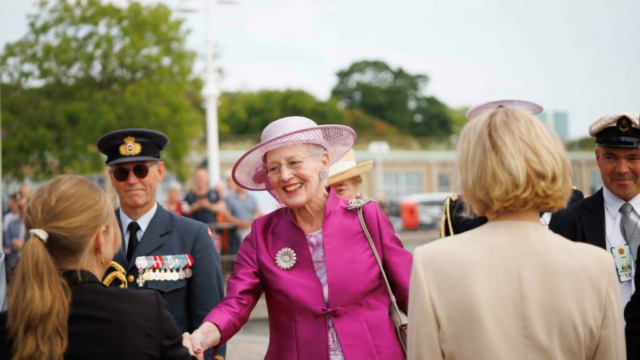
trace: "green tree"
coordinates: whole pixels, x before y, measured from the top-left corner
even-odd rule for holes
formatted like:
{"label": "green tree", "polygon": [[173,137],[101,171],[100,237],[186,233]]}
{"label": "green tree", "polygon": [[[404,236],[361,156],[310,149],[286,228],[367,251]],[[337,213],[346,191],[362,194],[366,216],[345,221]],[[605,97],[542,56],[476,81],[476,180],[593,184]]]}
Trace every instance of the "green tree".
{"label": "green tree", "polygon": [[449,108],[449,116],[452,121],[453,132],[458,135],[464,126],[468,121],[466,114],[470,107],[462,107],[460,108]]}
{"label": "green tree", "polygon": [[221,129],[223,128],[231,134],[260,134],[269,123],[280,118],[290,116],[302,116],[310,118],[319,124],[345,124],[345,117],[334,99],[324,102],[317,99],[312,95],[302,90],[288,90],[282,91],[270,90],[255,92],[244,92],[224,93],[220,98],[219,116]]}
{"label": "green tree", "polygon": [[428,77],[422,74],[412,75],[401,68],[393,69],[387,64],[381,61],[359,61],[338,72],[338,82],[332,91],[332,97],[337,99],[345,108],[362,110],[371,116],[379,118],[398,128],[407,134],[422,136],[440,136],[452,134],[453,129],[447,106],[434,97],[424,95],[423,91],[428,82]]}
{"label": "green tree", "polygon": [[0,74],[2,82],[2,127],[3,169],[6,175],[20,178],[24,176],[47,177],[62,173],[86,173],[100,171],[103,167],[102,157],[96,149],[95,142],[104,133],[126,127],[143,127],[157,130],[169,134],[170,144],[165,154],[170,169],[186,175],[184,160],[189,148],[188,144],[195,134],[204,134],[204,117],[199,105],[202,101],[199,95],[203,83],[190,75],[195,55],[185,47],[186,30],[180,20],[172,19],[170,10],[164,5],[142,5],[136,2],[120,7],[97,0],[40,1],[38,11],[29,17],[29,31],[23,38],[6,46],[0,57]]}

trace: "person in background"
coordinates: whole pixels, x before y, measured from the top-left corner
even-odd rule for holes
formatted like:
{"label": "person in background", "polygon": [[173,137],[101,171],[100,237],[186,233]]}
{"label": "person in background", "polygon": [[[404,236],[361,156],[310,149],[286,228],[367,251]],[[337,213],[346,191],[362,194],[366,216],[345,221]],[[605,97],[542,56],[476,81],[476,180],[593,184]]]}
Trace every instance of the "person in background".
{"label": "person in background", "polygon": [[0,253],[0,312],[7,310],[7,281],[5,261],[6,256],[4,253]]}
{"label": "person in background", "polygon": [[[228,191],[225,198],[226,204],[226,210],[224,214],[227,220],[236,227],[230,231],[229,242],[229,255],[237,255],[242,240],[249,234],[252,222],[263,214],[258,209],[257,201],[251,195],[247,193],[245,189],[236,185],[229,171],[227,178],[227,183]],[[233,272],[233,265],[231,269]]]}
{"label": "person in background", "polygon": [[352,148],[347,154],[330,168],[327,184],[329,186],[335,191],[338,196],[348,199],[352,199],[361,198],[358,189],[363,180],[361,175],[370,171],[373,166],[373,161],[371,160],[357,164],[355,160],[355,155]]}
{"label": "person in background", "polygon": [[29,185],[25,184],[21,185],[18,191],[19,195],[20,193],[21,198],[24,198],[29,199],[31,195],[31,188]]}
{"label": "person in background", "polygon": [[189,210],[189,204],[185,201],[181,200],[181,187],[180,183],[174,181],[170,184],[168,188],[167,198],[163,206],[169,211],[181,216],[187,214]]}
{"label": "person in background", "polygon": [[26,237],[26,231],[23,218],[28,199],[18,193],[17,211],[16,216],[11,219],[6,225],[6,229],[3,235],[3,251],[6,256],[7,283],[10,285],[13,279],[16,267],[19,263]]}
{"label": "person in background", "polygon": [[206,168],[197,168],[194,174],[194,188],[185,196],[184,200],[188,203],[190,207],[188,215],[195,220],[211,225],[216,223],[217,213],[226,209],[223,200],[222,202],[218,192],[209,187],[209,176]]}
{"label": "person in background", "polygon": [[[626,323],[625,332],[626,338],[627,360],[640,360],[640,292],[636,291],[631,298],[624,310],[624,318]],[[634,278],[634,282],[636,290],[640,285],[640,272],[636,271]]]}
{"label": "person in background", "polygon": [[[263,130],[260,143],[245,153],[233,167],[233,180],[246,190],[267,191],[282,203],[283,207],[253,221],[251,231],[242,244],[235,265],[235,270],[228,281],[228,293],[221,303],[211,311],[199,329],[185,339],[191,350],[202,359],[202,350],[225,343],[245,324],[262,293],[266,295],[270,330],[269,345],[265,359],[333,359],[404,359],[405,355],[389,314],[391,299],[369,242],[366,237],[356,211],[348,209],[349,201],[336,195],[334,191],[326,188],[329,167],[347,153],[355,141],[355,132],[349,127],[338,125],[318,125],[312,120],[301,117],[289,117],[273,121]],[[403,247],[392,226],[375,202],[368,202],[362,207],[364,218],[400,308],[406,311],[410,268],[413,257]]]}
{"label": "person in background", "polygon": [[12,222],[14,218],[19,218],[19,202],[21,197],[20,193],[14,193],[9,196],[9,200],[8,211],[4,214],[3,219],[3,231],[7,231],[7,225]]}
{"label": "person in background", "polygon": [[105,287],[99,282],[121,244],[120,233],[112,205],[103,190],[85,177],[68,175],[58,177],[42,185],[35,193],[26,211],[24,219],[30,234],[11,289],[9,312],[0,313],[0,358],[18,360],[45,359],[190,359],[187,349],[182,345],[181,336],[174,320],[168,312],[159,294],[151,291],[139,292]]}
{"label": "person in background", "polygon": [[469,211],[476,215],[488,217],[488,223],[443,241],[437,241],[418,247],[415,251],[410,287],[408,337],[410,359],[424,359],[493,360],[498,359],[625,360],[624,328],[618,283],[613,259],[607,252],[594,246],[570,241],[540,225],[540,210],[555,211],[565,208],[571,194],[571,168],[562,142],[543,124],[529,112],[505,107],[498,107],[479,116],[465,125],[460,136],[457,151],[457,163],[461,192]]}

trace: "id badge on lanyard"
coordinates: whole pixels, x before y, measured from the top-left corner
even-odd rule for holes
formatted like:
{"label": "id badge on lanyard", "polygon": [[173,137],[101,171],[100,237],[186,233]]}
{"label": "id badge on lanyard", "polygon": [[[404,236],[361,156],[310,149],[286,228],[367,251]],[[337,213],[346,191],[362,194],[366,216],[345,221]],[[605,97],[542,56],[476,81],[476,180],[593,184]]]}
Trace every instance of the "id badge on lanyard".
{"label": "id badge on lanyard", "polygon": [[625,245],[621,247],[612,247],[611,251],[613,255],[618,275],[620,282],[624,282],[633,280],[633,260],[629,245]]}

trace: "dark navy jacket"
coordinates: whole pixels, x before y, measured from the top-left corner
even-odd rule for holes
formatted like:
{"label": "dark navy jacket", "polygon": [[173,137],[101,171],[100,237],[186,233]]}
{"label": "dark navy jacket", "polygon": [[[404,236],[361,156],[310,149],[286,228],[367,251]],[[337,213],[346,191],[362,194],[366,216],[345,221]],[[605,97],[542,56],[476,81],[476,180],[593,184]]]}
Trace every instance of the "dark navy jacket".
{"label": "dark navy jacket", "polygon": [[[192,332],[200,326],[204,318],[220,301],[224,297],[224,292],[220,259],[206,225],[197,221],[171,213],[158,204],[156,212],[144,233],[131,259],[131,264],[126,259],[126,250],[125,243],[113,259],[127,270],[127,278],[133,277],[134,281],[128,284],[129,289],[139,289],[146,288],[158,291],[166,303],[168,310],[175,320],[181,332]],[[135,265],[135,258],[139,256],[179,255],[182,254],[191,254],[194,260],[192,268],[193,274],[191,278],[175,281],[148,281],[140,288],[135,280],[138,276],[138,270]],[[120,208],[116,212],[116,217],[120,222]],[[225,350],[221,349],[217,354],[224,355]]]}

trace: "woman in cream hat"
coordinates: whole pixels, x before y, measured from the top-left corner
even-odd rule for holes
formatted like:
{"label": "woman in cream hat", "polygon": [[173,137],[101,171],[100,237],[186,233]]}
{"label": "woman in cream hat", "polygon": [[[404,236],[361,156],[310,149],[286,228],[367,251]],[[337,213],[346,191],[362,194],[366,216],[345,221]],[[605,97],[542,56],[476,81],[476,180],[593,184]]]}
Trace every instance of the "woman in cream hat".
{"label": "woman in cream hat", "polygon": [[358,187],[363,181],[361,175],[370,171],[373,165],[373,161],[371,160],[358,164],[356,163],[355,158],[354,151],[351,149],[345,156],[329,168],[329,177],[327,183],[336,193],[339,196],[348,199],[354,199],[359,198]]}
{"label": "woman in cream hat", "polygon": [[[329,167],[349,151],[355,140],[355,132],[349,127],[338,125],[318,125],[310,119],[299,117],[288,117],[273,122],[264,129],[260,143],[242,156],[233,167],[232,177],[239,186],[249,190],[267,190],[282,204],[282,208],[254,220],[249,234],[242,243],[235,264],[235,270],[228,281],[227,296],[206,316],[202,326],[191,335],[185,335],[185,342],[190,343],[193,353],[201,357],[206,348],[223,345],[244,326],[262,293],[266,296],[270,332],[269,345],[265,359],[287,360],[292,359],[404,359],[405,355],[389,314],[391,300],[372,250],[360,224],[357,212],[347,209],[349,201],[340,197],[326,185]],[[412,255],[404,249],[391,224],[374,201],[363,206],[363,214],[400,308],[406,311]]]}

